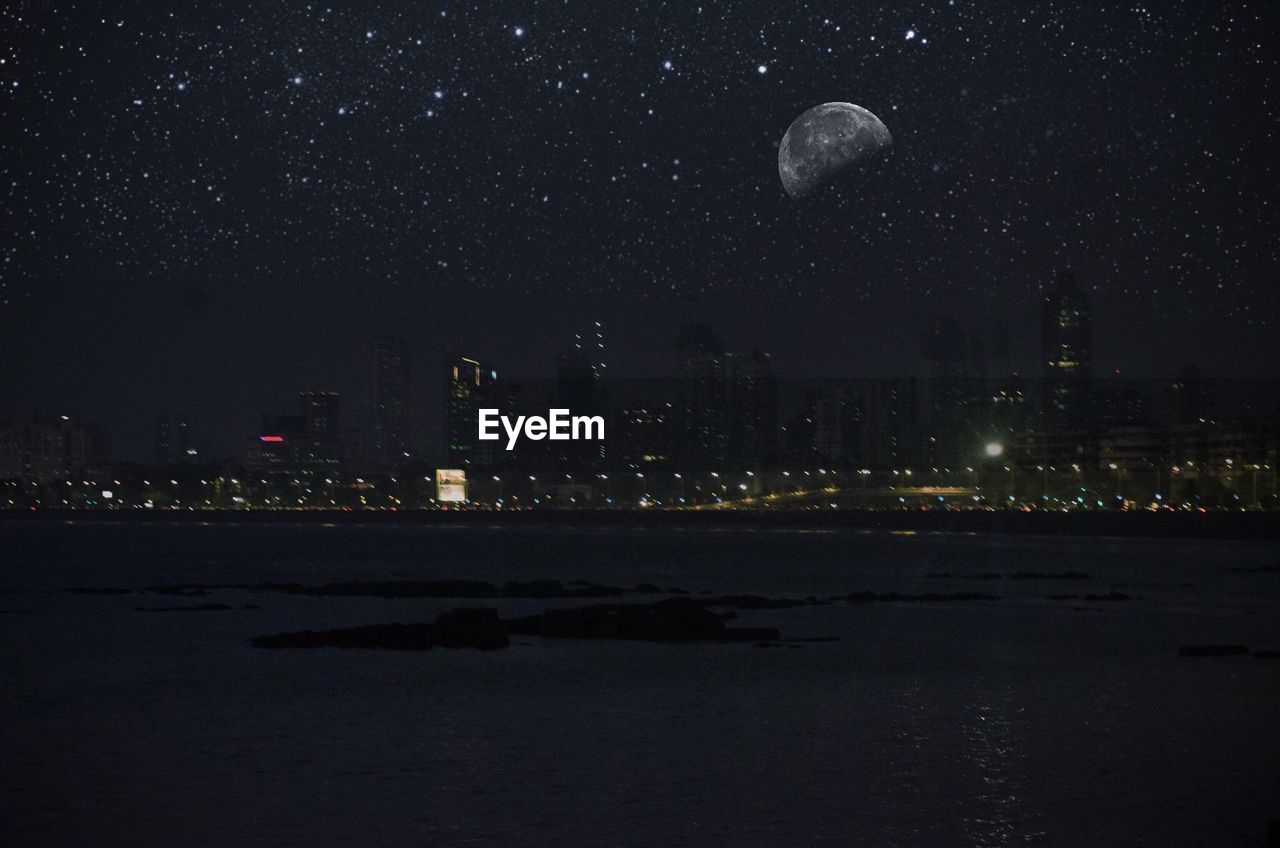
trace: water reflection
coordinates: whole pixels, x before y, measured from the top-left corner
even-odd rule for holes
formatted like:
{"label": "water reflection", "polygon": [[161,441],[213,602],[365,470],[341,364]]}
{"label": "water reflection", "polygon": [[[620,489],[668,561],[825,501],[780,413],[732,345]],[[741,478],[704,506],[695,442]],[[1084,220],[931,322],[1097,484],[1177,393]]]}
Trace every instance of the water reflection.
{"label": "water reflection", "polygon": [[963,821],[969,844],[976,846],[995,846],[1027,841],[1043,834],[1028,832],[1031,814],[1025,805],[1027,778],[1025,767],[1025,724],[1024,709],[1015,703],[1007,690],[965,705],[960,715],[963,746],[961,755],[970,784],[967,794],[970,799]]}

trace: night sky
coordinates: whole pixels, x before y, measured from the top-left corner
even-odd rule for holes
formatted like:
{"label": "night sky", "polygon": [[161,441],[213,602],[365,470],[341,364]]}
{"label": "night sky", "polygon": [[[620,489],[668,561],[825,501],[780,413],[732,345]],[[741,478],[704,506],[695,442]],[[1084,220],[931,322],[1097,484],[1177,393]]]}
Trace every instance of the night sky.
{"label": "night sky", "polygon": [[[145,457],[156,412],[174,408],[190,419],[195,437],[228,449],[268,411],[291,411],[299,389],[341,390],[358,424],[368,396],[374,337],[391,331],[410,340],[422,407],[438,407],[440,350],[457,349],[521,374],[546,374],[571,333],[591,319],[605,322],[612,366],[625,374],[670,373],[677,325],[692,318],[712,323],[732,349],[766,348],[784,376],[909,374],[917,370],[920,326],[934,316],[1003,321],[1013,336],[1015,365],[1034,364],[1039,294],[1058,268],[1071,266],[1094,299],[1099,370],[1151,375],[1194,361],[1215,375],[1277,375],[1277,10],[1269,3],[945,3],[665,4],[567,3],[185,4],[97,10],[32,2],[0,11],[0,252],[0,414],[68,412],[101,421],[115,433],[118,455]],[[790,201],[777,178],[777,145],[790,122],[810,105],[849,100],[878,114],[895,137],[890,155],[809,202]]]}

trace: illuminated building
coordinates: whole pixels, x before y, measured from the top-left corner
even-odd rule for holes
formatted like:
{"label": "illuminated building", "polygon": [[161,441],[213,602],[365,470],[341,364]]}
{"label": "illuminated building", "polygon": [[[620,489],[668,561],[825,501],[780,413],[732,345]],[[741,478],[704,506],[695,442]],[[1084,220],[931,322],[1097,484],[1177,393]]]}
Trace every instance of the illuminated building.
{"label": "illuminated building", "polygon": [[621,409],[617,415],[615,431],[617,435],[616,446],[618,461],[623,468],[642,471],[647,468],[664,468],[671,464],[672,434],[670,405],[648,407],[630,407]]}
{"label": "illuminated building", "polygon": [[446,425],[446,446],[449,463],[459,467],[491,467],[495,460],[495,442],[483,442],[478,439],[478,411],[479,407],[501,408],[496,391],[497,371],[472,358],[445,353]]}
{"label": "illuminated building", "polygon": [[863,380],[858,382],[858,440],[857,461],[861,464],[878,468],[886,468],[919,463],[926,457],[927,437],[922,436],[918,382],[914,377]]}
{"label": "illuminated building", "polygon": [[340,433],[341,413],[340,396],[334,392],[304,392],[299,395],[306,433],[316,436],[336,437]]}
{"label": "illuminated building", "polygon": [[86,473],[107,460],[107,441],[105,433],[97,427],[65,416],[52,417],[34,416],[0,424],[0,479],[53,480]]}
{"label": "illuminated building", "polygon": [[155,463],[160,466],[168,466],[191,461],[195,456],[195,452],[191,445],[188,425],[184,419],[174,414],[164,414],[157,417],[155,436]]}
{"label": "illuminated building", "polygon": [[[571,344],[562,355],[557,370],[556,396],[559,406],[570,410],[573,415],[606,416],[609,406],[605,377],[607,373],[603,328],[599,322],[595,322],[586,332],[575,334]],[[561,442],[554,446],[556,464],[568,471],[587,471],[602,469],[606,458],[606,442],[602,440]]]}
{"label": "illuminated building", "polygon": [[847,385],[806,391],[800,410],[786,428],[787,452],[791,460],[804,464],[839,464],[851,461],[856,456],[861,410]]}
{"label": "illuminated building", "polygon": [[1092,375],[1092,315],[1089,300],[1070,271],[1061,274],[1053,287],[1044,296],[1042,307],[1041,365],[1043,370],[1042,391],[1042,411],[1046,420],[1054,426],[1080,425],[1089,419]]}
{"label": "illuminated building", "polygon": [[293,477],[321,478],[339,476],[343,465],[343,445],[341,433],[341,404],[339,394],[332,392],[304,392],[299,395],[300,415],[264,417],[262,429],[249,443],[244,456],[246,469],[254,474]]}
{"label": "illuminated building", "polygon": [[435,499],[441,503],[458,503],[467,501],[467,479],[465,469],[437,469],[435,473]]}

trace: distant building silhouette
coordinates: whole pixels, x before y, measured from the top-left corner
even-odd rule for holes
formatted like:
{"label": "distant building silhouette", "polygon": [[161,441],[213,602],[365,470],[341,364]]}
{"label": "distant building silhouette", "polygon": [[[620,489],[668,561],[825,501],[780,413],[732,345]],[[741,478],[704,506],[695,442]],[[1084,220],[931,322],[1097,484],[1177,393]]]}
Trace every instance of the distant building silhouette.
{"label": "distant building silhouette", "polygon": [[772,358],[769,354],[758,350],[745,354],[727,354],[728,460],[733,466],[744,468],[760,468],[773,460],[777,451],[779,430],[777,377]]}
{"label": "distant building silhouette", "polygon": [[813,426],[812,451],[813,459],[821,464],[843,466],[852,463],[858,455],[858,439],[861,410],[849,388],[841,387],[829,391],[812,394],[809,416]]}
{"label": "distant building silhouette", "polygon": [[859,436],[858,463],[871,468],[894,468],[916,464],[925,458],[926,439],[922,437],[921,406],[918,381],[911,377],[864,380],[859,382],[860,396],[858,403]]}
{"label": "distant building silhouette", "polygon": [[409,365],[404,340],[393,336],[384,336],[377,341],[375,351],[375,372],[374,376],[372,446],[375,461],[383,468],[393,469],[408,459],[408,397]]}
{"label": "distant building silhouette", "polygon": [[155,461],[158,466],[170,466],[191,461],[196,457],[191,443],[188,425],[184,418],[171,412],[157,416],[155,435]]}
{"label": "distant building silhouette", "polygon": [[1007,333],[999,323],[993,322],[984,327],[969,327],[952,320],[934,319],[922,334],[921,351],[925,372],[925,408],[928,454],[926,460],[930,465],[949,466],[963,465],[976,459],[979,448],[993,435],[998,403],[1005,401],[1008,387],[1003,379],[1008,373],[1009,342]]}
{"label": "distant building silhouette", "polygon": [[616,433],[614,454],[620,467],[627,470],[642,471],[652,468],[669,468],[672,463],[672,407],[668,404],[650,406],[634,406],[621,409],[617,414],[614,432]]}
{"label": "distant building silhouette", "polygon": [[683,327],[677,336],[676,347],[677,356],[676,451],[679,464],[690,469],[716,468],[724,462],[727,450],[726,366],[724,344],[706,324],[691,324]]}
{"label": "distant building silhouette", "polygon": [[0,479],[55,480],[85,474],[108,460],[108,440],[105,432],[92,424],[73,419],[69,416],[30,416],[22,419],[0,423]]}
{"label": "distant building silhouette", "polygon": [[1213,417],[1213,394],[1210,381],[1206,380],[1197,366],[1186,365],[1181,368],[1177,377],[1169,383],[1166,398],[1167,417],[1175,424],[1184,425],[1197,423]]}
{"label": "distant building silhouette", "polygon": [[497,371],[472,358],[445,353],[446,433],[446,447],[449,465],[461,468],[474,467],[493,467],[495,460],[495,446],[498,442],[478,440],[478,410],[483,407],[502,408],[497,396]]}
{"label": "distant building silhouette", "polygon": [[1043,298],[1041,321],[1042,413],[1050,426],[1071,428],[1084,425],[1090,418],[1093,356],[1092,311],[1088,298],[1071,271],[1064,271]]}
{"label": "distant building silhouette", "polygon": [[[599,416],[608,420],[609,396],[606,380],[605,344],[602,325],[596,321],[586,331],[575,334],[572,342],[561,356],[557,370],[556,400],[559,407],[569,409],[573,415]],[[593,441],[570,441],[549,443],[548,447],[556,454],[555,459],[566,471],[577,472],[599,470],[605,466],[607,440]]]}
{"label": "distant building silhouette", "polygon": [[301,409],[306,432],[314,436],[337,437],[341,431],[341,404],[340,397],[336,392],[314,391],[300,393]]}
{"label": "distant building silhouette", "polygon": [[312,391],[299,394],[299,415],[264,416],[261,432],[250,441],[244,457],[246,469],[255,475],[297,478],[333,478],[342,474],[344,462],[340,397],[336,392]]}

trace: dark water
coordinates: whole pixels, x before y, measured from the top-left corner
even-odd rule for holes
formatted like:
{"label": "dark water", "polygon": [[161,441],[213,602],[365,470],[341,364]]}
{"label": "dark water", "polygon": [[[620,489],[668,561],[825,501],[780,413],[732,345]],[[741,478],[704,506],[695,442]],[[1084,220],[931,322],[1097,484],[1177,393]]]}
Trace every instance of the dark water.
{"label": "dark water", "polygon": [[[631,531],[414,527],[57,525],[7,523],[0,526],[0,838],[4,845],[1012,845],[1259,845],[1280,809],[1280,662],[1249,657],[1181,659],[1176,648],[1188,643],[1234,643],[1280,649],[1280,574],[1235,572],[1280,562],[1276,544],[870,533]],[[158,615],[134,610],[184,599],[65,594],[66,586],[373,579],[467,578],[500,581],[535,577],[788,596],[858,592],[992,592],[1003,599],[984,603],[836,605],[741,614],[741,623],[778,626],[785,637],[838,636],[796,648],[518,640],[501,652],[260,651],[248,638],[282,630],[431,619],[442,609],[476,602],[287,596],[227,590],[199,600],[262,608]],[[1089,581],[936,579],[929,573],[1089,572]],[[1136,597],[1124,602],[1049,602],[1048,594],[1115,591]],[[499,600],[504,615],[534,612],[560,601]]]}

